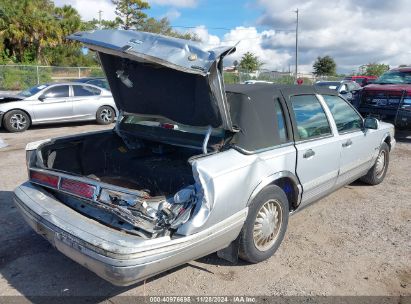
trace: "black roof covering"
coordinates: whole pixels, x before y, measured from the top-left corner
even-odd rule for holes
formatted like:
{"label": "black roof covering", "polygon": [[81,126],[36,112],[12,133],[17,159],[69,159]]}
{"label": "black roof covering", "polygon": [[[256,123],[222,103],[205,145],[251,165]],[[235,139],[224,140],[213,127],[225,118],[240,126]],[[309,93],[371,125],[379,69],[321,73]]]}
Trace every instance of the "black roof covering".
{"label": "black roof covering", "polygon": [[280,141],[276,111],[276,99],[281,104],[285,117],[285,123],[287,127],[289,141],[292,141],[292,129],[289,117],[290,101],[290,96],[308,94],[316,94],[339,95],[336,91],[324,88],[320,88],[312,86],[286,85],[260,84],[237,84],[233,85],[226,85],[226,92],[233,124],[238,127],[240,131],[232,136],[232,143],[243,150],[252,153],[257,150],[273,147],[285,143]]}

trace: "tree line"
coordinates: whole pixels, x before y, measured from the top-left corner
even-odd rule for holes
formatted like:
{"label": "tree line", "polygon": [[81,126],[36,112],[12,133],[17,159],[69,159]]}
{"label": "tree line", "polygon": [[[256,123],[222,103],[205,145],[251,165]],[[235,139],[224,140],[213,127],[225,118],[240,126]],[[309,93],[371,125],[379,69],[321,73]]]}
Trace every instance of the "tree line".
{"label": "tree line", "polygon": [[[317,77],[326,76],[335,76],[337,75],[336,71],[337,65],[334,59],[330,56],[327,55],[322,57],[318,56],[313,65],[313,69],[314,73]],[[367,76],[381,76],[382,74],[390,69],[389,65],[381,63],[369,63],[361,66],[359,74]],[[405,66],[404,64],[400,66]]]}
{"label": "tree line", "polygon": [[148,2],[141,0],[111,0],[115,6],[115,12],[117,17],[113,20],[98,20],[84,21],[77,10],[68,4],[58,8],[52,0],[0,0],[0,64],[39,64],[61,66],[93,66],[98,65],[93,54],[84,52],[80,44],[65,39],[66,36],[76,32],[101,28],[106,29],[114,28],[133,29],[150,32],[186,39],[200,40],[194,33],[182,33],[174,30],[167,18],[158,19],[148,16],[150,6]]}

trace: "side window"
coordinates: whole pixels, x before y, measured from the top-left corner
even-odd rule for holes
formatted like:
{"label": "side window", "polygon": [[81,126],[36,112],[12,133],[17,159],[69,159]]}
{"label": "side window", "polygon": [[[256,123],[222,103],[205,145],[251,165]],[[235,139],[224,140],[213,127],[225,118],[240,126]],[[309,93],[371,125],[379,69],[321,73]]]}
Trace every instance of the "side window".
{"label": "side window", "polygon": [[361,116],[344,100],[338,96],[328,95],[323,95],[323,97],[332,114],[337,126],[337,128],[340,133],[353,131],[358,130],[362,128],[363,121]]}
{"label": "side window", "polygon": [[49,89],[45,92],[43,93],[42,97],[47,98],[60,98],[69,97],[69,86],[67,85],[59,85],[61,86],[56,86]]}
{"label": "side window", "polygon": [[101,93],[101,91],[95,87],[82,85],[73,85],[74,96],[93,96],[100,95]]}
{"label": "side window", "polygon": [[330,135],[331,135],[331,129],[327,118],[325,112],[316,96],[312,95],[301,95],[297,96],[291,96],[291,102],[295,117],[299,138],[303,140]]}
{"label": "side window", "polygon": [[278,99],[276,100],[275,101],[275,105],[276,117],[278,126],[278,130],[280,141],[282,144],[287,142],[288,140],[287,131],[285,123],[284,113],[283,108],[281,105],[281,104]]}

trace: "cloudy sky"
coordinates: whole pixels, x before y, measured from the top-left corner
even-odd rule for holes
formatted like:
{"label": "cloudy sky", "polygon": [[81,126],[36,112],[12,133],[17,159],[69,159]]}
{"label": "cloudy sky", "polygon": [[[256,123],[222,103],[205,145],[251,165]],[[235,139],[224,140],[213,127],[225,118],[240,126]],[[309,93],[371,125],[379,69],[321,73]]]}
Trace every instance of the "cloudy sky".
{"label": "cloudy sky", "polygon": [[[238,44],[236,53],[230,56],[229,62],[240,58],[247,50],[255,53],[265,63],[264,67],[273,70],[294,70],[295,34],[295,25],[296,15],[294,11],[298,8],[300,12],[299,51],[299,71],[311,72],[314,60],[319,56],[330,55],[335,59],[339,72],[348,73],[357,69],[360,65],[372,62],[386,63],[393,67],[402,64],[411,64],[411,25],[409,18],[411,7],[411,0],[336,0],[330,1],[316,0],[150,0],[151,8],[148,15],[159,18],[167,16],[178,30],[187,31],[186,27],[197,34],[208,47]],[[97,18],[100,8],[104,19],[111,19],[115,17],[114,8],[110,0],[55,0],[56,5],[70,4],[77,8],[84,19]]]}

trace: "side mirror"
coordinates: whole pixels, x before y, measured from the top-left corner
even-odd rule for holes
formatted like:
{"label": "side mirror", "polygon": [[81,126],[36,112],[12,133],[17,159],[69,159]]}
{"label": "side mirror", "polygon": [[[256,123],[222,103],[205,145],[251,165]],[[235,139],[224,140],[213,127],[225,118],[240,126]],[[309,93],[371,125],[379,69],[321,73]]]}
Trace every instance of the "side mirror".
{"label": "side mirror", "polygon": [[342,92],[341,90],[339,94],[344,95],[348,94],[348,91],[342,90]]}
{"label": "side mirror", "polygon": [[374,117],[366,117],[364,121],[364,128],[367,129],[372,129],[377,130],[379,127],[379,121]]}
{"label": "side mirror", "polygon": [[46,98],[44,95],[42,95],[38,97],[39,100],[43,102]]}

